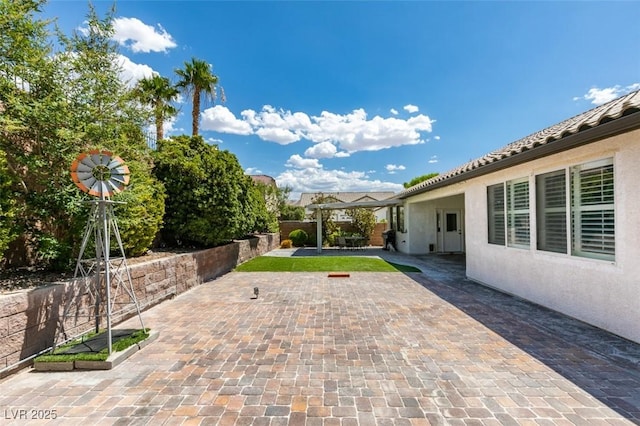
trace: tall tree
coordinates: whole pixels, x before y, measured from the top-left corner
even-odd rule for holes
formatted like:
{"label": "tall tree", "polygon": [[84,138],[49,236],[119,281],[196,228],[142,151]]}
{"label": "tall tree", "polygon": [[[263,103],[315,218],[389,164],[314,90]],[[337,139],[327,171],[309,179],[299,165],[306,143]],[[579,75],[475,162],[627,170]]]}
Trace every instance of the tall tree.
{"label": "tall tree", "polygon": [[305,211],[304,207],[290,204],[289,197],[293,189],[289,186],[285,186],[283,187],[279,187],[277,191],[277,197],[279,220],[295,220],[300,221],[304,220],[305,215]]}
{"label": "tall tree", "polygon": [[1,179],[10,184],[15,219],[11,221],[20,237],[11,243],[5,255],[8,266],[35,264],[42,267],[65,268],[73,257],[72,250],[77,247],[86,219],[87,207],[82,201],[86,196],[76,189],[69,175],[69,168],[75,156],[88,149],[107,149],[123,157],[132,172],[130,187],[123,195],[129,203],[115,207],[124,214],[118,214],[123,241],[130,255],[143,253],[150,245],[160,225],[164,208],[162,186],[151,174],[151,158],[141,130],[149,115],[131,98],[129,90],[119,78],[117,45],[112,39],[112,13],[100,20],[91,7],[87,17],[87,27],[69,37],[59,33],[61,52],[53,51],[47,22],[36,18],[44,2],[37,0],[0,0],[0,141],[0,150],[6,154],[6,161],[2,161],[0,174],[9,174]]}
{"label": "tall tree", "polygon": [[[219,79],[212,71],[212,65],[202,60],[192,58],[191,62],[185,62],[183,69],[176,69],[175,71],[179,78],[177,85],[184,93],[192,99],[192,136],[197,136],[199,129],[199,118],[202,96],[204,96],[205,101],[210,100],[213,102],[217,97],[217,91]],[[223,89],[220,87],[220,99],[224,102],[225,98]]]}
{"label": "tall tree", "polygon": [[[73,128],[76,135],[82,135],[80,149],[105,149],[123,157],[131,172],[131,179],[126,191],[115,196],[115,200],[127,202],[115,207],[124,247],[128,255],[143,255],[151,245],[161,225],[164,212],[164,190],[162,185],[151,173],[153,161],[142,131],[148,120],[148,114],[131,95],[131,91],[120,77],[122,71],[117,44],[112,38],[114,31],[113,24],[114,8],[102,19],[91,5],[84,30],[75,32],[69,37],[59,36],[66,53],[60,56],[68,70],[68,79],[63,82],[69,95]],[[77,155],[82,151],[77,151],[72,154]]]}
{"label": "tall tree", "polygon": [[364,237],[368,240],[373,232],[375,228],[376,222],[376,218],[375,214],[372,209],[366,208],[353,208],[349,209],[346,209],[346,214],[352,218],[352,223],[354,227],[360,235]]}
{"label": "tall tree", "polygon": [[164,139],[164,122],[177,114],[178,110],[170,103],[176,100],[179,90],[171,84],[168,78],[156,74],[149,78],[144,78],[140,80],[133,91],[134,95],[144,104],[149,105],[152,109],[156,130],[156,141]]}
{"label": "tall tree", "polygon": [[5,255],[9,265],[22,265],[36,260],[29,254],[34,253],[42,263],[53,262],[64,252],[69,253],[70,246],[67,240],[69,224],[80,198],[68,176],[70,148],[76,140],[69,131],[69,110],[64,86],[61,82],[64,77],[58,66],[49,41],[48,22],[37,18],[45,1],[29,0],[0,0],[0,101],[2,112],[0,116],[0,147],[6,154],[4,165],[14,186],[13,195],[17,212],[12,224],[20,238],[14,242]]}
{"label": "tall tree", "polygon": [[403,183],[404,188],[409,188],[422,182],[430,179],[434,177],[439,175],[439,173],[435,172],[413,178],[411,181]]}
{"label": "tall tree", "polygon": [[[338,229],[332,218],[334,211],[326,209],[321,211],[322,237],[324,243],[329,241],[329,236]],[[312,204],[321,204],[334,203],[340,201],[332,195],[326,195],[322,193],[316,193],[312,200]],[[309,219],[317,221],[317,213],[318,212],[314,211],[309,214]]]}

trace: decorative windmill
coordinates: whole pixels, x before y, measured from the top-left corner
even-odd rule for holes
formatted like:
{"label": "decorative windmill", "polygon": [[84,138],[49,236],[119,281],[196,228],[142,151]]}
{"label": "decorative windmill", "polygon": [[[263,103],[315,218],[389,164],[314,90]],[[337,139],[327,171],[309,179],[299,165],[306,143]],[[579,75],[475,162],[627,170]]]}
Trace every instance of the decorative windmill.
{"label": "decorative windmill", "polygon": [[[114,202],[109,198],[124,190],[129,181],[129,170],[122,159],[107,151],[94,150],[79,155],[71,165],[71,178],[81,190],[96,198],[90,202],[92,206],[85,229],[74,275],[75,278],[82,277],[95,307],[95,328],[98,333],[100,326],[102,299],[104,297],[107,332],[108,352],[112,353],[112,316],[117,315],[124,315],[128,313],[127,306],[134,305],[143,329],[144,325],[134,291],[130,272],[127,266],[125,254],[113,208]],[[93,237],[96,258],[83,259],[88,246]],[[120,257],[110,257],[112,234],[115,238],[120,252]],[[125,292],[129,300],[123,302]]]}

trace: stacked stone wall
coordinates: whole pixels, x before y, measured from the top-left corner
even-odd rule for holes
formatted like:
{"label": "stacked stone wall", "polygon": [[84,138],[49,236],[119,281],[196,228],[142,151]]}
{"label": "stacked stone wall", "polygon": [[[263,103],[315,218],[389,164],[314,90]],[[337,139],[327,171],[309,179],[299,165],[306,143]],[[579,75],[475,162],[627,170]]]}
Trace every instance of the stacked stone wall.
{"label": "stacked stone wall", "polygon": [[[45,284],[37,288],[0,295],[0,349],[0,378],[28,364],[29,358],[50,347],[63,337],[74,337],[95,328],[95,311],[93,299],[87,292],[87,284],[79,279],[57,283]],[[196,252],[172,255],[130,265],[129,270],[136,298],[142,311],[203,283],[214,279],[230,271],[239,264],[279,247],[279,234],[263,234],[221,246]],[[113,324],[116,324],[136,314],[135,305],[131,304],[129,295],[120,287],[114,306]]]}

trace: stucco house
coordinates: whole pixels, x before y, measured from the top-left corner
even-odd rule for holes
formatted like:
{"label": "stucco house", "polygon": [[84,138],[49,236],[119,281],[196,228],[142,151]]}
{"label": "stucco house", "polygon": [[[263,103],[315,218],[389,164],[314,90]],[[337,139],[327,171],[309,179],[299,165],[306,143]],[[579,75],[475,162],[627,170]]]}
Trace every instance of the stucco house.
{"label": "stucco house", "polygon": [[534,302],[640,343],[640,92],[633,92],[519,140],[448,172],[404,190],[395,197],[402,204],[389,208],[390,225],[397,229],[397,250],[411,254],[466,252],[466,272],[469,279]]}

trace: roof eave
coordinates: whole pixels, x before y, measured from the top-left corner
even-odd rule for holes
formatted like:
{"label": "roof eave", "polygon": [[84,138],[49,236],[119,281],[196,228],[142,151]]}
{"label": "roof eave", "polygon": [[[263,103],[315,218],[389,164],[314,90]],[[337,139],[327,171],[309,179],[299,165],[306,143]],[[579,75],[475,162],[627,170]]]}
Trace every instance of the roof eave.
{"label": "roof eave", "polygon": [[444,180],[398,195],[397,198],[404,199],[440,188],[511,167],[530,161],[569,150],[581,146],[596,142],[623,133],[640,128],[640,112],[636,112],[594,127],[539,146],[528,150],[456,175]]}
{"label": "roof eave", "polygon": [[305,206],[305,208],[312,210],[318,209],[323,210],[346,209],[349,208],[371,208],[391,206],[399,204],[399,200],[395,199],[389,199],[385,200],[372,201],[354,202],[336,202],[332,203],[310,204]]}

